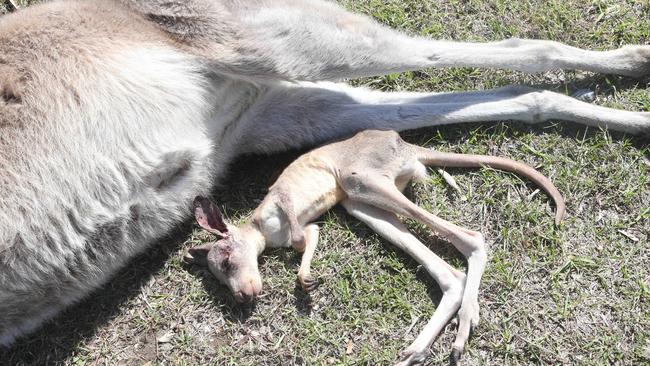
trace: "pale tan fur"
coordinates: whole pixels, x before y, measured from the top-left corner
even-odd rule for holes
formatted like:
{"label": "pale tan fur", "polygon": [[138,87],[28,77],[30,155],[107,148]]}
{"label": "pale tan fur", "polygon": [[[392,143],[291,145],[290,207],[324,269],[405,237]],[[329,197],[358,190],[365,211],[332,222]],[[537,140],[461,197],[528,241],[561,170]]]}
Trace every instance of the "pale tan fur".
{"label": "pale tan fur", "polygon": [[[556,208],[555,223],[559,224],[565,213],[565,203],[560,193],[547,178],[529,166],[507,159],[489,156],[442,153],[405,143],[395,131],[368,130],[361,132],[349,139],[320,147],[300,157],[284,170],[249,220],[238,228],[224,223],[220,227],[228,227],[224,240],[191,249],[187,256],[189,260],[201,259],[219,279],[230,287],[238,301],[250,301],[260,293],[262,284],[256,263],[258,255],[267,247],[293,246],[298,252],[304,252],[298,275],[299,281],[305,291],[312,291],[318,283],[310,274],[310,267],[318,239],[318,227],[310,222],[338,203],[342,203],[353,214],[366,204],[374,209],[419,220],[447,239],[467,257],[469,265],[467,277],[439,259],[434,269],[426,258],[434,255],[431,251],[420,246],[415,249],[403,248],[423,264],[440,284],[446,294],[427,327],[404,355],[406,364],[421,358],[423,347],[428,347],[451,316],[459,310],[460,324],[455,349],[455,360],[459,358],[469,334],[468,327],[478,322],[478,285],[486,263],[485,247],[481,233],[464,229],[436,217],[416,206],[400,193],[412,178],[421,178],[426,172],[424,164],[451,167],[474,167],[487,166],[518,173],[532,180],[543,188],[555,201]],[[400,235],[387,235],[389,240],[400,246]],[[219,222],[221,215],[214,215],[212,222]],[[203,227],[210,229],[205,220],[199,220]],[[213,204],[211,209],[201,211],[219,212]]]}
{"label": "pale tan fur", "polygon": [[[340,79],[431,67],[466,66],[507,68],[525,71],[539,71],[562,67],[635,76],[650,74],[650,46],[632,45],[609,51],[582,50],[551,41],[514,39],[473,45],[406,36],[324,0],[55,0],[0,16],[0,345],[8,345],[102,285],[130,260],[188,217],[188,210],[194,197],[208,193],[237,155],[272,152],[307,147],[339,139],[368,128],[401,130],[444,124],[511,119],[531,123],[549,119],[561,119],[638,134],[650,131],[650,113],[615,110],[583,103],[565,95],[516,86],[477,92],[439,93],[382,93],[335,82]],[[358,206],[352,211],[368,222],[383,214]],[[390,236],[391,228],[378,223],[374,229]],[[317,231],[312,226],[303,237],[313,241]]]}

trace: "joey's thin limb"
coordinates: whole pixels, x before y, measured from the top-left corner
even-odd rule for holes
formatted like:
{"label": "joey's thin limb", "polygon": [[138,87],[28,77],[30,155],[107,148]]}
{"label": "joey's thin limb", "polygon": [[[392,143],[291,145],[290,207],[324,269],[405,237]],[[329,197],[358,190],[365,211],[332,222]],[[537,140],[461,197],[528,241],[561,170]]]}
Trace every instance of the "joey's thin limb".
{"label": "joey's thin limb", "polygon": [[403,366],[417,364],[423,361],[426,357],[428,348],[459,308],[462,302],[465,275],[452,267],[434,253],[409,232],[407,228],[403,225],[394,213],[382,209],[368,204],[347,199],[341,203],[349,213],[365,223],[376,232],[420,263],[439,285],[444,295],[434,313],[421,332],[408,348],[401,353],[401,359],[398,365]]}
{"label": "joey's thin limb", "polygon": [[304,291],[309,292],[313,291],[318,285],[318,280],[311,276],[311,264],[317,245],[319,238],[319,227],[315,224],[311,224],[304,228],[304,238],[305,246],[298,274],[298,279]]}
{"label": "joey's thin limb", "polygon": [[290,238],[292,247],[299,252],[303,252],[305,249],[305,233],[297,218],[291,196],[284,188],[277,188],[274,192],[278,198],[277,206],[282,210],[286,217],[289,224],[291,233]]}
{"label": "joey's thin limb", "polygon": [[479,320],[478,291],[481,278],[487,262],[487,256],[483,236],[478,232],[465,229],[438,217],[419,207],[406,198],[386,177],[376,174],[361,174],[346,176],[342,179],[344,189],[351,200],[355,200],[417,220],[427,225],[449,241],[468,259],[468,269],[461,307],[459,311],[459,330],[455,343],[452,357],[457,359],[464,350],[464,346],[469,336],[469,330],[472,324],[477,324]]}

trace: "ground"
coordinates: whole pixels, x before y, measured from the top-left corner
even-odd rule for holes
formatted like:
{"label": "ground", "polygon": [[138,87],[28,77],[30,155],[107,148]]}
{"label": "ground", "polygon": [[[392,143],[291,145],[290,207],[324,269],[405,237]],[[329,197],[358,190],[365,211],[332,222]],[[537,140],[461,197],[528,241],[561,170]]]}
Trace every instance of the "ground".
{"label": "ground", "polygon": [[[505,156],[529,163],[548,175],[567,199],[568,217],[560,227],[554,227],[549,197],[516,176],[489,169],[451,171],[463,191],[462,196],[450,189],[433,169],[428,183],[412,185],[408,196],[431,212],[464,226],[484,233],[489,244],[489,261],[480,290],[481,321],[469,343],[463,363],[467,365],[529,365],[533,364],[628,365],[650,364],[650,141],[557,121],[530,127],[520,123],[478,124],[405,132],[407,141],[446,151],[484,153]],[[188,247],[211,238],[190,223],[145,255],[136,259],[106,286],[9,350],[0,350],[0,363],[19,365],[63,364],[68,365],[158,364],[179,365],[209,364],[222,365],[371,365],[392,363],[422,328],[441,296],[437,286],[416,263],[339,209],[334,209],[318,220],[322,234],[312,271],[323,282],[311,296],[305,295],[295,284],[300,256],[288,250],[265,251],[260,265],[264,280],[264,294],[252,308],[237,305],[225,287],[218,285],[204,269],[183,265],[182,256]],[[498,40],[509,37],[547,38],[590,49],[607,49],[626,44],[650,44],[650,1],[432,0],[358,0],[344,3],[351,10],[368,14],[381,22],[413,34],[467,41]],[[650,81],[569,71],[532,75],[503,71],[456,68],[405,73],[352,81],[356,84],[384,90],[436,91],[493,88],[513,83],[526,83],[569,94],[584,87],[596,91],[596,104],[641,111],[650,111]],[[240,159],[224,189],[217,190],[214,195],[229,218],[242,221],[260,201],[275,176],[297,153]],[[431,249],[458,267],[465,267],[462,258],[446,243],[435,238],[426,228],[410,221],[409,226]],[[450,325],[432,347],[426,364],[446,364],[455,330]]]}

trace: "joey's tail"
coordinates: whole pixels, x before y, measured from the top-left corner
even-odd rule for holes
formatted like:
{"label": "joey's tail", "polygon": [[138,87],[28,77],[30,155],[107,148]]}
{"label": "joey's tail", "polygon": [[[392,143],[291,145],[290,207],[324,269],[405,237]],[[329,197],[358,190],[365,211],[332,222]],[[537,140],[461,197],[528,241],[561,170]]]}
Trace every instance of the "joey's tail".
{"label": "joey's tail", "polygon": [[432,150],[414,145],[419,161],[424,164],[445,167],[480,167],[485,166],[514,173],[526,177],[539,186],[551,196],[556,205],[555,224],[558,225],[565,216],[565,202],[563,196],[548,178],[538,171],[524,163],[501,157],[482,155],[447,153]]}

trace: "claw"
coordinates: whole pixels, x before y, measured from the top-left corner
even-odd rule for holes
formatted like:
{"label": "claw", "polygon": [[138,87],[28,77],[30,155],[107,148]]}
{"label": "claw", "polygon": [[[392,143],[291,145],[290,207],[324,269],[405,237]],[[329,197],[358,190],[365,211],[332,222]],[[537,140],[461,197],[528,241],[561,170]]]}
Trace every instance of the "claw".
{"label": "claw", "polygon": [[319,281],[313,277],[309,276],[298,280],[300,281],[301,286],[305,292],[311,292],[315,290],[319,285]]}

